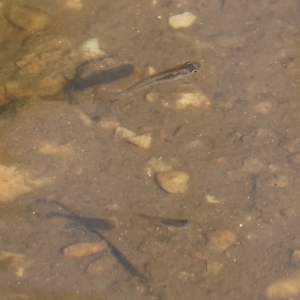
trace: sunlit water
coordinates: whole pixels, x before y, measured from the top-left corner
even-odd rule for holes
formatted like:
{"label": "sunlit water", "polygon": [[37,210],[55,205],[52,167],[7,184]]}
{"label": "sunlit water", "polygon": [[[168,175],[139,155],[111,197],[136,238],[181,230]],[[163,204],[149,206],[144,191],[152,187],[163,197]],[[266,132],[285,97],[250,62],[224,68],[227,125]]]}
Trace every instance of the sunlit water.
{"label": "sunlit water", "polygon": [[[54,1],[8,1],[0,1],[0,66],[1,139],[0,144],[0,265],[1,299],[192,299],[226,300],[239,299],[278,299],[281,291],[272,293],[268,287],[285,277],[296,276],[300,264],[299,193],[300,136],[299,67],[300,55],[299,2],[295,0],[281,1],[236,1],[232,0],[194,1],[91,1],[70,0]],[[151,87],[119,101],[101,100],[97,93],[97,87],[118,91],[151,74],[173,67],[188,60],[202,63],[198,73],[180,80]],[[158,159],[159,165],[188,174],[187,191],[179,194],[167,192],[158,183],[156,171],[148,165],[151,160]],[[102,252],[82,257],[68,257],[64,251],[65,247],[78,243],[104,242],[106,246]],[[124,127],[139,135],[151,136],[150,148],[143,148],[114,136],[116,126]],[[197,19],[186,28],[175,29],[169,23],[169,16],[191,12]],[[183,107],[177,105],[176,98],[182,92],[200,96],[204,102]],[[283,293],[283,300],[299,296],[300,278],[287,282],[290,288],[296,286],[295,294]],[[90,38],[101,48],[94,57],[82,47]]]}

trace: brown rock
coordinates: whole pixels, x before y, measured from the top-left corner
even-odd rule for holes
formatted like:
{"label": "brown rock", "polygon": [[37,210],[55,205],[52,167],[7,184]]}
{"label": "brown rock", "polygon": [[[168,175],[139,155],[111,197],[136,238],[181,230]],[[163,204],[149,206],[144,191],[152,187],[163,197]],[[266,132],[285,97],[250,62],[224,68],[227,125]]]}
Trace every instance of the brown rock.
{"label": "brown rock", "polygon": [[32,31],[39,31],[43,30],[51,23],[51,19],[49,15],[39,10],[31,8],[20,6],[12,6],[6,14],[7,19],[15,26],[18,28],[25,30]]}
{"label": "brown rock", "polygon": [[79,243],[68,246],[63,249],[63,254],[70,257],[83,257],[88,256],[93,254],[98,253],[102,251],[108,247],[104,241],[101,242],[95,243]]}
{"label": "brown rock", "polygon": [[287,277],[277,280],[267,286],[265,290],[265,294],[266,298],[271,300],[282,299],[290,299],[295,297],[300,296],[300,272],[297,272]]}
{"label": "brown rock", "polygon": [[225,251],[235,244],[237,240],[237,238],[236,234],[228,230],[217,230],[213,232],[212,232],[207,235],[208,241],[207,245],[215,252],[221,253]]}
{"label": "brown rock", "polygon": [[187,183],[189,179],[189,175],[187,173],[176,171],[170,171],[166,172],[156,173],[156,179],[159,185],[165,190],[170,193],[181,194],[181,193],[185,193],[187,189]]}

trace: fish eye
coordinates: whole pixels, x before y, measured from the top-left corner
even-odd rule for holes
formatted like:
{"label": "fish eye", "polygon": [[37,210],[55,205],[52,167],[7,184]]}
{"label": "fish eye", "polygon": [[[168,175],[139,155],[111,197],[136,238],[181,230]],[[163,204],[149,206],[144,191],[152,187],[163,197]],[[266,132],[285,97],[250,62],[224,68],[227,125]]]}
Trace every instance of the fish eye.
{"label": "fish eye", "polygon": [[197,73],[197,69],[195,69],[191,72],[193,73]]}

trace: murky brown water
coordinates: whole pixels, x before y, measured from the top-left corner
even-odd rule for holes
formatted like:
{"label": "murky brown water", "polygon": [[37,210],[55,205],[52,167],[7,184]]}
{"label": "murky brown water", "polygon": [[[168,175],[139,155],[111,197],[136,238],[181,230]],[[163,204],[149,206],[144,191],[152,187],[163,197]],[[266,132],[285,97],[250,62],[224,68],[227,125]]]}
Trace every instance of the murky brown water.
{"label": "murky brown water", "polygon": [[[0,101],[2,112],[0,116],[0,251],[24,255],[22,259],[0,258],[1,299],[162,299],[170,300],[223,299],[280,299],[264,292],[268,284],[299,271],[300,259],[292,253],[300,253],[299,202],[300,100],[300,34],[299,25],[300,5],[298,0],[276,1],[267,0],[245,1],[226,0],[180,1],[91,1],[67,1],[8,0],[0,2],[0,79]],[[158,72],[186,61],[199,61],[202,66],[198,73],[185,79],[152,87],[120,101],[100,101],[96,95],[95,82],[111,90],[122,90],[141,78],[148,76],[149,66]],[[152,158],[160,158],[175,170],[189,174],[188,191],[182,194],[171,194],[160,188],[154,177],[147,174],[147,162]],[[111,120],[139,134],[152,133],[151,147],[146,149],[115,139],[113,129],[104,129],[101,120]],[[96,242],[106,240],[107,249],[101,253],[79,258],[63,256],[63,248],[71,244]],[[209,99],[210,105],[175,109],[171,93],[200,93]],[[209,242],[211,234],[219,230],[226,230],[237,237],[237,241],[223,251],[215,251]],[[191,11],[198,19],[188,28],[174,29],[168,23],[169,16]],[[86,58],[81,49],[83,42],[97,37],[100,49],[106,53],[102,58]],[[25,21],[19,25],[18,20],[32,15],[33,7],[48,22],[44,28],[33,29]],[[159,221],[165,218],[190,221],[187,229],[166,226]],[[84,68],[91,80],[79,87],[78,67]],[[112,69],[111,79],[99,78],[101,71]],[[158,93],[158,100],[152,102],[146,97],[149,92]],[[17,14],[14,9],[21,6],[31,10]],[[283,299],[293,298],[286,293]],[[292,299],[300,299],[300,292]]]}

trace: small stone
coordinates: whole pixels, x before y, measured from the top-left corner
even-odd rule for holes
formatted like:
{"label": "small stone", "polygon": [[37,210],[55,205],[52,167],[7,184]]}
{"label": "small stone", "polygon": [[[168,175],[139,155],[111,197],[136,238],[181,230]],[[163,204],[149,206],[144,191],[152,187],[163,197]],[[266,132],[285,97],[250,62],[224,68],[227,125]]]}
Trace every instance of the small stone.
{"label": "small stone", "polygon": [[68,161],[74,157],[75,153],[74,148],[68,144],[60,145],[55,144],[57,143],[44,143],[40,146],[39,151],[39,152],[46,155],[50,155],[57,156],[65,162]]}
{"label": "small stone", "polygon": [[45,178],[33,180],[31,180],[29,174],[25,172],[19,170],[15,167],[11,167],[0,165],[0,202],[12,201],[16,197],[22,194],[28,193],[35,188],[41,187],[46,184],[51,181]]}
{"label": "small stone", "polygon": [[39,81],[39,86],[40,94],[45,96],[45,95],[49,96],[54,95],[63,90],[65,85],[65,79],[62,75],[58,74],[55,74],[45,77]]}
{"label": "small stone", "polygon": [[101,58],[101,56],[102,58],[105,54],[106,53],[99,48],[98,39],[96,38],[92,38],[83,43],[81,50],[83,53],[84,58],[89,59]]}
{"label": "small stone", "polygon": [[79,118],[83,123],[84,125],[89,126],[92,124],[92,121],[88,115],[86,115],[83,111],[82,112],[79,108],[75,107],[73,109],[77,114]]}
{"label": "small stone", "polygon": [[287,277],[277,280],[270,284],[266,287],[264,292],[267,299],[273,300],[278,299],[292,299],[292,298],[300,296],[300,272],[297,272]]}
{"label": "small stone", "polygon": [[79,243],[68,246],[63,249],[63,254],[70,257],[83,257],[88,256],[93,254],[98,253],[106,249],[107,247],[106,243],[103,240],[102,242],[94,243]]}
{"label": "small stone", "polygon": [[293,250],[291,258],[291,262],[294,264],[300,264],[300,250],[296,249],[297,250]]}
{"label": "small stone", "polygon": [[207,245],[215,252],[220,253],[222,253],[228,249],[236,243],[237,239],[237,238],[236,234],[228,230],[217,230],[213,232],[212,232],[207,235],[208,241]]}
{"label": "small stone", "polygon": [[271,102],[265,101],[263,101],[256,105],[254,109],[256,113],[263,115],[264,115],[268,114],[271,108]]}
{"label": "small stone", "polygon": [[102,118],[101,118],[99,122],[98,123],[98,124],[101,128],[109,131],[113,131],[114,130],[118,127],[119,127],[120,123],[116,120],[112,118],[108,118],[104,117]]}
{"label": "small stone", "polygon": [[176,29],[182,28],[186,28],[191,26],[195,21],[197,17],[191,13],[189,12],[184,12],[184,13],[172,16],[169,19],[169,25]]}
{"label": "small stone", "polygon": [[146,101],[150,102],[154,102],[158,101],[159,97],[159,94],[157,93],[148,93],[146,96]]}
{"label": "small stone", "polygon": [[[68,9],[72,10],[79,11],[82,9],[83,5],[81,1],[82,0],[65,0],[65,5]],[[62,0],[58,0],[60,1]]]}
{"label": "small stone", "polygon": [[151,135],[153,135],[150,133],[146,133],[148,134],[140,135],[136,135],[128,138],[128,141],[133,144],[146,149],[150,147],[152,139]]}
{"label": "small stone", "polygon": [[27,269],[33,264],[33,260],[32,260],[21,254],[2,251],[0,253],[0,270],[9,268],[14,269],[15,273],[18,277],[23,277],[24,274],[26,269]]}
{"label": "small stone", "polygon": [[40,31],[46,29],[51,22],[51,19],[49,15],[39,10],[27,7],[19,6],[13,6],[6,14],[7,19],[15,26],[18,28],[29,31]]}
{"label": "small stone", "polygon": [[208,203],[213,204],[218,204],[221,202],[214,196],[206,194],[208,195],[205,196]]}
{"label": "small stone", "polygon": [[156,174],[156,179],[159,185],[165,190],[170,193],[181,194],[181,193],[185,193],[187,190],[187,183],[189,179],[189,175],[186,173],[178,171],[170,171],[166,172],[161,172]]}
{"label": "small stone", "polygon": [[222,269],[223,265],[223,264],[217,261],[213,261],[213,262],[208,261],[207,264],[207,269],[208,273],[211,273],[216,274]]}
{"label": "small stone", "polygon": [[171,171],[172,170],[172,166],[170,165],[161,158],[150,158],[147,163],[146,172],[149,177],[156,173],[163,172]]}
{"label": "small stone", "polygon": [[208,106],[210,105],[210,101],[209,100],[204,94],[200,93],[179,93],[177,96],[177,100],[175,100],[174,108],[180,110],[184,109],[189,106],[197,107],[202,105],[207,107]]}
{"label": "small stone", "polygon": [[116,140],[123,140],[128,141],[130,137],[132,137],[136,135],[136,133],[126,128],[122,127],[120,127],[120,126],[116,128],[114,136]]}
{"label": "small stone", "polygon": [[266,169],[266,167],[262,162],[257,159],[253,158],[247,158],[246,160],[245,158],[244,164],[242,170],[246,173],[253,175],[257,175],[262,171]]}

